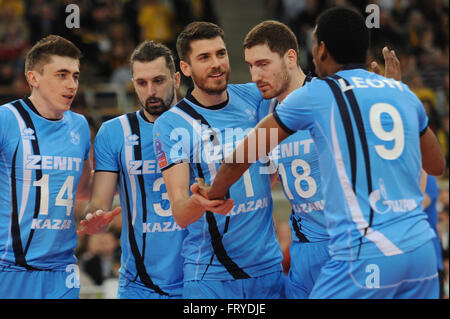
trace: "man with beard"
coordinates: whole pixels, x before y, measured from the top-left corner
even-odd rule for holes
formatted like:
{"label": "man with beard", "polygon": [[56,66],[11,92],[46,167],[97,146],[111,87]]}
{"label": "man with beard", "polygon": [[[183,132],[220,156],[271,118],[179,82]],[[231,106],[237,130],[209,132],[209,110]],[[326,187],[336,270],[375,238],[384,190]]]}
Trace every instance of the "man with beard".
{"label": "man with beard", "polygon": [[[283,141],[271,154],[271,161],[275,163],[284,192],[292,207],[292,213],[290,217],[290,223],[293,241],[290,247],[290,257],[291,263],[286,288],[286,297],[292,299],[304,299],[308,297],[320,272],[321,267],[327,262],[330,257],[328,251],[329,235],[327,231],[324,213],[324,202],[317,150],[309,130],[299,130]],[[249,66],[252,79],[257,85],[265,99],[271,99],[271,103],[264,103],[259,109],[258,118],[262,119],[276,110],[279,105],[290,93],[312,80],[311,75],[305,75],[298,62],[299,49],[296,37],[290,29],[281,22],[268,20],[256,25],[247,35],[244,40],[245,60]],[[384,47],[383,52],[386,63],[386,77],[396,76],[398,81],[400,72],[399,63],[393,52]]]}
{"label": "man with beard", "polygon": [[[435,256],[431,240],[435,235],[428,223],[421,204],[423,197],[419,184],[423,168],[428,174],[439,175],[445,171],[445,161],[437,139],[428,127],[428,120],[421,102],[403,83],[366,71],[365,64],[369,41],[369,34],[363,17],[357,12],[337,6],[320,14],[314,34],[313,60],[318,77],[290,94],[274,112],[265,117],[237,148],[220,168],[211,188],[206,187],[200,191],[207,199],[223,198],[229,188],[248,168],[254,160],[247,155],[253,141],[269,130],[278,132],[278,144],[298,130],[309,130],[318,150],[320,167],[325,200],[325,216],[330,237],[330,259],[322,268],[309,298],[367,299],[394,298],[437,298],[438,275]],[[267,137],[257,148],[265,148],[259,154],[264,155],[274,147]],[[244,160],[237,161],[239,153],[244,153]]]}
{"label": "man with beard", "polygon": [[[79,234],[93,234],[105,227],[123,208],[121,241],[122,251],[118,297],[124,299],[146,299],[181,298],[183,280],[181,248],[186,232],[179,227],[174,220],[161,174],[156,164],[155,154],[153,150],[153,132],[154,121],[176,103],[176,92],[180,82],[180,74],[176,71],[171,51],[165,45],[146,40],[136,48],[130,59],[134,87],[142,107],[139,111],[126,114],[103,123],[96,137],[94,146],[95,168],[93,191],[86,217],[80,223]],[[110,212],[117,185],[119,189],[121,206]],[[210,203],[199,197],[201,204]],[[223,201],[214,201],[219,204]]]}
{"label": "man with beard", "polygon": [[[283,291],[282,256],[275,232],[272,217],[272,202],[269,175],[260,173],[265,167],[260,163],[253,165],[231,189],[221,209],[206,209],[196,203],[198,195],[196,189],[189,188],[196,178],[203,178],[208,184],[212,182],[224,153],[229,153],[234,147],[257,122],[257,110],[263,99],[255,84],[228,85],[230,68],[223,30],[214,24],[205,22],[192,22],[182,31],[177,40],[177,48],[182,72],[193,80],[194,86],[182,101],[158,118],[154,128],[155,153],[166,185],[175,221],[182,227],[188,229],[182,252],[185,258],[183,298],[201,299],[221,298],[232,299],[281,298]],[[226,206],[231,212],[225,216]]]}
{"label": "man with beard", "polygon": [[[292,206],[290,221],[292,236],[292,243],[289,249],[291,263],[286,285],[286,297],[290,299],[306,299],[310,293],[321,268],[329,258],[328,248],[329,236],[327,232],[323,208],[324,202],[322,193],[321,180],[317,151],[309,131],[303,130],[291,135],[285,140],[271,154],[271,159],[277,168],[278,173],[285,194]],[[256,83],[265,99],[272,99],[270,103],[263,104],[259,109],[258,118],[261,119],[273,112],[282,101],[293,91],[311,80],[311,75],[306,76],[298,63],[299,50],[297,40],[292,31],[285,25],[276,21],[265,21],[253,27],[244,40],[245,60],[249,67],[252,81]]]}

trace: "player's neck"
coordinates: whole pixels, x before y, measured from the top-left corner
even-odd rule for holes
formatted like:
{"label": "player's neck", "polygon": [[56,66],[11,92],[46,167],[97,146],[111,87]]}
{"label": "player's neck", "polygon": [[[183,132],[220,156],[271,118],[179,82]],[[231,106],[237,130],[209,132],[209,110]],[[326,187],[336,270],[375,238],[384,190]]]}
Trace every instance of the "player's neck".
{"label": "player's neck", "polygon": [[281,94],[277,96],[278,103],[281,103],[290,93],[299,88],[303,86],[306,76],[303,71],[299,66],[291,75],[291,78],[289,82],[288,88],[281,93]]}
{"label": "player's neck", "polygon": [[218,105],[227,101],[228,96],[226,90],[217,94],[211,94],[204,91],[195,86],[191,94],[200,104],[206,107]]}
{"label": "player's neck", "polygon": [[344,68],[345,66],[345,65],[338,63],[331,58],[329,58],[327,62],[327,63],[324,64],[322,75],[321,78],[326,77],[334,74],[338,72]]}
{"label": "player's neck", "polygon": [[53,110],[50,101],[48,101],[34,90],[33,90],[29,98],[38,113],[43,117],[50,120],[58,120],[62,118],[65,111],[61,111]]}

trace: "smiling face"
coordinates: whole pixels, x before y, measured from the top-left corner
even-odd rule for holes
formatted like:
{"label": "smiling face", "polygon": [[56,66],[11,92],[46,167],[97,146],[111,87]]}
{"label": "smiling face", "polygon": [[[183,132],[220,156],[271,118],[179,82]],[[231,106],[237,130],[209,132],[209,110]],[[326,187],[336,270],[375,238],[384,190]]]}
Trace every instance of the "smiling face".
{"label": "smiling face", "polygon": [[249,65],[252,81],[256,83],[261,92],[264,99],[270,99],[281,95],[288,90],[290,79],[285,60],[277,52],[272,52],[267,44],[261,44],[245,49],[245,62]]}
{"label": "smiling face", "polygon": [[179,84],[179,73],[175,73],[173,76],[168,68],[164,57],[159,57],[154,60],[149,62],[134,61],[132,66],[133,78],[133,83],[140,102],[146,111],[152,118],[154,120],[160,115],[170,108],[176,101],[175,91]]}
{"label": "smiling face", "polygon": [[69,110],[78,89],[79,83],[79,60],[72,58],[53,55],[48,63],[38,65],[33,69],[27,72],[28,81],[33,90],[31,96],[40,104],[36,106],[45,114],[53,118],[60,118],[65,111]]}
{"label": "smiling face", "polygon": [[226,89],[230,73],[230,69],[229,60],[225,44],[221,37],[217,37],[212,39],[206,39],[191,41],[190,46],[191,50],[189,56],[189,61],[180,61],[180,67],[185,76],[191,77],[196,87],[208,94],[213,95],[217,95],[223,93]]}

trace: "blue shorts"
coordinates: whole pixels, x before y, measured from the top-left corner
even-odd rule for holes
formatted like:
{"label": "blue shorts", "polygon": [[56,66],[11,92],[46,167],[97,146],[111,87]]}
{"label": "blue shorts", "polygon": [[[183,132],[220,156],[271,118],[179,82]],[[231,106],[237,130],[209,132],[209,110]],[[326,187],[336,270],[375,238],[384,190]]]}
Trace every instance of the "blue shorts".
{"label": "blue shorts", "polygon": [[290,248],[291,264],[286,285],[286,298],[291,299],[307,299],[312,290],[315,283],[320,273],[321,269],[330,258],[328,247],[328,241],[321,241],[319,242],[312,242],[308,243],[292,242]]}
{"label": "blue shorts", "polygon": [[74,272],[56,271],[0,271],[0,299],[79,299],[80,287],[78,274]]}
{"label": "blue shorts", "polygon": [[438,298],[439,285],[435,253],[432,242],[428,242],[415,250],[398,255],[351,261],[331,260],[323,267],[309,298],[314,299],[395,299],[434,299]]}
{"label": "blue shorts", "polygon": [[279,271],[265,275],[246,279],[230,280],[210,280],[188,281],[184,283],[183,296],[184,299],[277,299],[284,298],[284,275],[282,271]]}
{"label": "blue shorts", "polygon": [[118,299],[182,299],[182,288],[178,289],[179,291],[173,294],[166,295],[162,295],[147,287],[143,285],[127,279],[122,275],[120,275],[119,278]]}

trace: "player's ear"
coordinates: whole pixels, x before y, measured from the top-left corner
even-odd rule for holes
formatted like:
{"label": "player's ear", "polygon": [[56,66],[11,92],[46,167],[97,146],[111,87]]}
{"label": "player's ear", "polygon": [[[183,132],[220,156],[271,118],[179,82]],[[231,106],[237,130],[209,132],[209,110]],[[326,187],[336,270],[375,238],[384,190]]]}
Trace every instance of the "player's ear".
{"label": "player's ear", "polygon": [[175,72],[173,77],[174,79],[174,83],[176,91],[177,90],[179,89],[181,80],[181,76],[180,72]]}
{"label": "player's ear", "polygon": [[325,44],[322,40],[319,44],[318,52],[318,56],[320,60],[321,61],[325,61],[327,58],[329,54]]}
{"label": "player's ear", "polygon": [[190,65],[186,62],[182,60],[180,62],[180,69],[182,72],[186,77],[190,77],[192,74]]}
{"label": "player's ear", "polygon": [[297,66],[298,55],[294,49],[290,49],[285,53],[285,57],[286,65],[290,68],[296,68]]}
{"label": "player's ear", "polygon": [[39,86],[39,72],[38,72],[34,70],[28,70],[26,74],[26,78],[28,82],[32,89],[35,88],[36,90]]}

